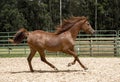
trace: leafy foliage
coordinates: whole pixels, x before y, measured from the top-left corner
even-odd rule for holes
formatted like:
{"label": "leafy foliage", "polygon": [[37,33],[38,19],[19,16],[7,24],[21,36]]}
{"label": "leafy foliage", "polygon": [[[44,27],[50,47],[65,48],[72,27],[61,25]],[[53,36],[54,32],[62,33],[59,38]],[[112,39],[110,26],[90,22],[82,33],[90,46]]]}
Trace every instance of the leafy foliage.
{"label": "leafy foliage", "polygon": [[[22,27],[24,27],[30,30],[34,30],[38,29],[45,30],[53,30],[59,23],[60,25],[60,0],[1,0],[0,7],[0,31],[15,31]],[[119,6],[120,2],[119,0],[97,0],[98,3],[96,5],[96,0],[62,0],[62,19],[66,19],[71,16],[83,16],[83,15],[88,17],[92,27],[95,27],[95,5],[97,8],[97,29],[102,30],[120,30],[119,25],[120,27],[120,4]]]}

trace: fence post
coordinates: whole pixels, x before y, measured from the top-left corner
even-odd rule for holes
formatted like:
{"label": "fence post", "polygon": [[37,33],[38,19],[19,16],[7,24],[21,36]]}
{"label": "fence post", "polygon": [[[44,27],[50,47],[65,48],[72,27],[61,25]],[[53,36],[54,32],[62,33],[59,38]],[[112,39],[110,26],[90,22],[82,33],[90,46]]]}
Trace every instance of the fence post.
{"label": "fence post", "polygon": [[115,31],[117,32],[116,39],[116,52],[115,56],[118,56],[119,54],[119,36],[120,30],[117,30],[119,31]]}
{"label": "fence post", "polygon": [[92,38],[90,38],[90,56],[93,56],[92,45]]}
{"label": "fence post", "polygon": [[118,54],[118,44],[119,32],[118,31],[114,31],[116,32],[116,35],[114,39],[114,56],[117,56]]}
{"label": "fence post", "polygon": [[[10,55],[11,54],[11,50],[9,45],[8,46],[8,54]],[[7,38],[11,37],[10,36],[8,31],[7,34]],[[9,44],[9,42],[8,40],[7,44]]]}

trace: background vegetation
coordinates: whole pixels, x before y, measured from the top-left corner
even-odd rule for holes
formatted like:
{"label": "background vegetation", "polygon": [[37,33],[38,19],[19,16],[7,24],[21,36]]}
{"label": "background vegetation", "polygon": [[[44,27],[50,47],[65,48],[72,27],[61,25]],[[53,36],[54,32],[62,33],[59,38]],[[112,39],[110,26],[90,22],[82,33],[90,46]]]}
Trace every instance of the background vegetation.
{"label": "background vegetation", "polygon": [[[45,30],[55,29],[55,26],[59,24],[60,22],[60,0],[1,0],[0,5],[0,32],[1,32],[15,31],[22,27],[24,27],[28,29],[29,30],[34,30],[38,29]],[[97,29],[106,30],[120,30],[119,25],[120,27],[120,4],[120,0],[98,0],[97,4],[96,5],[96,0],[62,0],[62,19],[69,18],[67,17],[74,16],[84,16],[82,15],[89,17],[89,20],[93,28],[94,26],[95,28],[95,21],[97,21]],[[95,19],[96,11],[96,7],[97,9],[97,19]]]}

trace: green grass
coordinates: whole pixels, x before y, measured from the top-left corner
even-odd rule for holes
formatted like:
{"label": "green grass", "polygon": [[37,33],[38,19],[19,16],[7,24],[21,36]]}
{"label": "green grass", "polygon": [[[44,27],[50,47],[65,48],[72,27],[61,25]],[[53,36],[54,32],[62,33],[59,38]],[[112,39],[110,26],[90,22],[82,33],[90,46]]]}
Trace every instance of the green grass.
{"label": "green grass", "polygon": [[26,57],[28,55],[20,54],[0,54],[0,58],[6,58],[19,57]]}
{"label": "green grass", "polygon": [[[21,57],[26,57],[27,58],[29,54],[0,54],[0,58],[8,58]],[[58,54],[60,55],[52,54],[46,54],[46,57],[73,57],[71,55],[65,54]],[[106,56],[104,55],[100,56],[94,55],[96,56],[83,55],[79,55],[79,57],[99,57],[97,58],[102,57],[109,57],[107,58],[112,57],[120,57],[120,56]],[[36,52],[35,57],[40,57],[38,53],[37,54]]]}
{"label": "green grass", "polygon": [[[28,57],[29,54],[0,54],[0,58],[7,58],[20,57]],[[65,54],[58,54],[60,55],[52,54],[46,54],[46,57],[72,57],[72,56]],[[39,57],[41,56],[37,53],[36,52],[35,57]]]}

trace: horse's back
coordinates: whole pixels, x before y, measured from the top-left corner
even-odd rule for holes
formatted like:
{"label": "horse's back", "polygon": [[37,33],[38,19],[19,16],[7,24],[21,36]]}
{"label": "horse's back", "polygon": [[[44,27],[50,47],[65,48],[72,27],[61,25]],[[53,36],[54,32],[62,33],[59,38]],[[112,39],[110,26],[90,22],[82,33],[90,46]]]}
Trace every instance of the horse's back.
{"label": "horse's back", "polygon": [[60,43],[60,39],[59,41],[57,35],[56,35],[53,33],[46,32],[41,30],[38,30],[30,32],[28,37],[27,40],[28,44],[34,46],[35,47],[39,47],[39,48],[51,50],[51,47],[55,47],[55,49],[58,48],[58,47]]}

